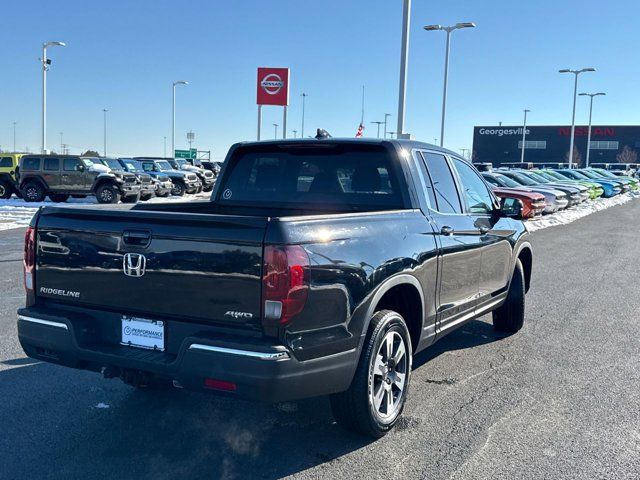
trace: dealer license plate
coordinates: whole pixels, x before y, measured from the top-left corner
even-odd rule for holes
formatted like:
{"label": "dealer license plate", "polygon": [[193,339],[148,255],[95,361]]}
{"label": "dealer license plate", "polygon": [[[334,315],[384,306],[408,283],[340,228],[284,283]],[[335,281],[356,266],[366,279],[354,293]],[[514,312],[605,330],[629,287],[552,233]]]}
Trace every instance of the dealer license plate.
{"label": "dealer license plate", "polygon": [[163,321],[155,321],[134,317],[123,316],[121,322],[121,344],[136,347],[154,350],[164,351],[165,347],[164,338],[165,333]]}

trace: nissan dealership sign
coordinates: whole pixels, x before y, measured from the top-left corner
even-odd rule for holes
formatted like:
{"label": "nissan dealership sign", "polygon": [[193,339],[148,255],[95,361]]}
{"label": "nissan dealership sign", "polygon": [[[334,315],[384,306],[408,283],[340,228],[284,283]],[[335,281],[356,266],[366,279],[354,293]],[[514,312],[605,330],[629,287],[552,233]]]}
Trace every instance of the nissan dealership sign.
{"label": "nissan dealership sign", "polygon": [[289,68],[279,68],[259,67],[257,77],[257,105],[266,105],[287,106],[289,102]]}

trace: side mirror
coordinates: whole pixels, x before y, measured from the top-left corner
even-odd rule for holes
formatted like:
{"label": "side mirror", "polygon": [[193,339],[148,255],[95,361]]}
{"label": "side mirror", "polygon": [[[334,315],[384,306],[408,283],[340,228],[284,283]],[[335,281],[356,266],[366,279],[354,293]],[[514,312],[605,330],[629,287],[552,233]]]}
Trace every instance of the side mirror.
{"label": "side mirror", "polygon": [[76,171],[83,172],[85,171],[85,166],[81,164],[77,164],[79,165],[76,165]]}
{"label": "side mirror", "polygon": [[519,199],[513,198],[502,198],[500,201],[499,215],[502,217],[506,217],[511,218],[522,220],[523,219],[522,214],[523,207],[522,203]]}

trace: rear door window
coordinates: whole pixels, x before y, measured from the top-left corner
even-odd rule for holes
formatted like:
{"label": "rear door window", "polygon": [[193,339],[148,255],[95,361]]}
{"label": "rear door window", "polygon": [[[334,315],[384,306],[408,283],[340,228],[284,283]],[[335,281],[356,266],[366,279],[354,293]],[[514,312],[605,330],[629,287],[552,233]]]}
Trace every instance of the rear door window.
{"label": "rear door window", "polygon": [[442,213],[449,213],[462,214],[462,208],[453,174],[444,155],[428,152],[424,152],[423,154],[432,182],[435,194],[437,205],[436,210]]}
{"label": "rear door window", "polygon": [[230,172],[221,191],[221,202],[235,205],[246,204],[267,204],[320,209],[329,208],[355,210],[376,208],[385,209],[404,208],[404,203],[397,175],[393,170],[390,154],[386,149],[377,145],[353,145],[328,144],[320,146],[263,147],[258,150],[240,150],[232,160]]}
{"label": "rear door window", "polygon": [[66,171],[76,171],[76,167],[81,164],[80,163],[79,159],[75,158],[65,158],[63,162],[63,170]]}
{"label": "rear door window", "polygon": [[0,168],[11,168],[13,165],[12,158],[10,157],[3,157],[1,158],[0,159]]}
{"label": "rear door window", "polygon": [[48,171],[58,171],[60,167],[60,159],[58,158],[45,158],[43,164],[43,170]]}
{"label": "rear door window", "polygon": [[487,214],[492,212],[493,208],[493,198],[489,192],[488,188],[476,170],[465,162],[457,158],[453,158],[453,164],[458,173],[460,179],[462,190],[462,194],[466,201],[469,213],[474,214]]}
{"label": "rear door window", "polygon": [[22,162],[22,170],[39,170],[40,168],[40,158],[36,157],[23,157]]}

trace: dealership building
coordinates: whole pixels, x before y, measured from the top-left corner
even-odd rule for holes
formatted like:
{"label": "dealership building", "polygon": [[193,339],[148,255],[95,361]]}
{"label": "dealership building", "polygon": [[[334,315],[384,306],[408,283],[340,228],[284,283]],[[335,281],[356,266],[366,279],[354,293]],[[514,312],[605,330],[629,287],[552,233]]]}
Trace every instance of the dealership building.
{"label": "dealership building", "polygon": [[[594,125],[591,130],[590,163],[640,163],[640,126],[608,126]],[[523,126],[479,126],[474,128],[472,157],[474,162],[491,163],[495,166],[506,163],[520,162],[523,132]],[[561,163],[568,163],[570,146],[571,126],[527,126],[525,146],[525,162],[542,163],[556,162]],[[574,163],[584,166],[587,148],[588,126],[575,126]]]}

